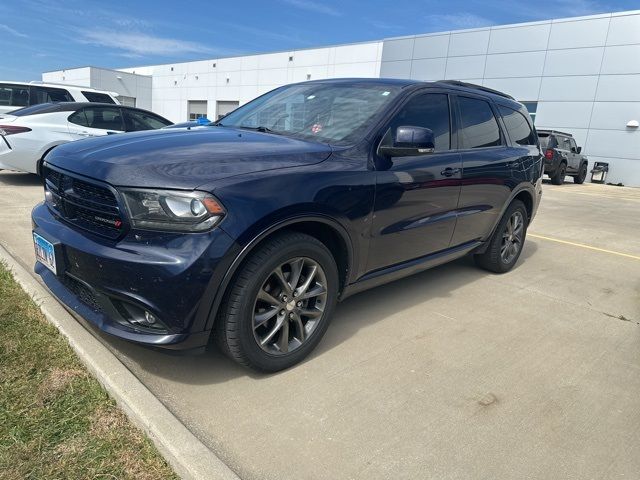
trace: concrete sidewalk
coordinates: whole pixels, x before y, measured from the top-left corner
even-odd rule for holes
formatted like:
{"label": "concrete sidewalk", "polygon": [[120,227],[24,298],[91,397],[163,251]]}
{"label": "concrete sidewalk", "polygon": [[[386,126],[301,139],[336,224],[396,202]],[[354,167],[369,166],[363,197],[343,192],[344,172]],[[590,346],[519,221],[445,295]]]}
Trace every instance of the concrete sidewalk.
{"label": "concrete sidewalk", "polygon": [[[636,189],[567,184],[557,187],[545,184],[544,199],[516,270],[498,277],[476,269],[468,258],[352,297],[337,307],[335,319],[318,350],[302,365],[277,375],[257,375],[236,366],[215,352],[197,357],[177,357],[147,350],[101,335],[95,335],[201,440],[244,479],[357,478],[368,479],[463,478],[636,478],[640,469],[640,215],[640,191]],[[41,187],[27,176],[0,173],[0,220],[13,227],[0,232],[0,243],[30,267],[33,260],[28,211],[42,196]]]}

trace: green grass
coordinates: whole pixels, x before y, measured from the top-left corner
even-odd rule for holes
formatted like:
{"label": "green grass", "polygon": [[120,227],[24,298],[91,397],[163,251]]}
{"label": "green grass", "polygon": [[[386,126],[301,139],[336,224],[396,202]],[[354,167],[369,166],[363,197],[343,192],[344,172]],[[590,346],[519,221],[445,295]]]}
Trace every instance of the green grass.
{"label": "green grass", "polygon": [[5,267],[0,263],[0,479],[153,479],[178,478],[143,433],[131,424],[95,379],[87,372],[66,341],[52,325],[48,323],[37,306],[13,279]]}

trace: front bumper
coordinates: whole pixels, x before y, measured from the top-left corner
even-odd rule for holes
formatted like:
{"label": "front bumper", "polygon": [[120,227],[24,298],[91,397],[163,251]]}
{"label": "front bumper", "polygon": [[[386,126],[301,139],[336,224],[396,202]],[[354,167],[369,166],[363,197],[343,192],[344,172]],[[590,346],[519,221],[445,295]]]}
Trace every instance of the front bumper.
{"label": "front bumper", "polygon": [[552,174],[556,172],[559,167],[560,163],[560,159],[557,157],[555,155],[553,159],[549,159],[545,158],[544,161],[544,173],[547,174]]}
{"label": "front bumper", "polygon": [[[122,240],[114,241],[78,231],[54,216],[46,205],[40,203],[32,212],[33,230],[55,246],[58,269],[57,276],[37,261],[35,269],[52,293],[73,312],[106,333],[144,345],[182,350],[200,348],[208,343],[211,325],[209,319],[212,298],[217,292],[218,279],[224,275],[236,249],[236,244],[222,229],[216,228],[210,232],[195,234],[182,234],[151,232],[129,232]],[[131,322],[137,312],[150,312],[162,327],[153,329]]]}

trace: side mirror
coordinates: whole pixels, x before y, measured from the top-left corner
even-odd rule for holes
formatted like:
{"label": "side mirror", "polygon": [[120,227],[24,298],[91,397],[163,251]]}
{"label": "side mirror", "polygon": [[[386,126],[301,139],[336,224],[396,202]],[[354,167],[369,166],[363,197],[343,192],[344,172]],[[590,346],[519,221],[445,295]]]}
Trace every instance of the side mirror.
{"label": "side mirror", "polygon": [[582,150],[582,148],[583,147],[579,146],[577,148],[577,153],[580,154]]}
{"label": "side mirror", "polygon": [[435,138],[432,130],[428,128],[413,126],[399,126],[393,134],[393,146],[385,146],[381,145],[379,148],[379,154],[390,157],[411,156],[418,156],[433,153],[435,149]]}

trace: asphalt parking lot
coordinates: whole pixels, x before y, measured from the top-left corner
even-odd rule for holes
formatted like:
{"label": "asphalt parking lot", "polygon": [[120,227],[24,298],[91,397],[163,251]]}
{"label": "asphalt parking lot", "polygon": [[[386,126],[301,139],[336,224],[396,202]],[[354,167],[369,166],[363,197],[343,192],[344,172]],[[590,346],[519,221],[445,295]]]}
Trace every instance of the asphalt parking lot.
{"label": "asphalt parking lot", "polygon": [[[169,356],[102,336],[118,357],[182,421],[244,479],[356,478],[360,479],[637,478],[640,471],[640,210],[640,189],[569,183],[562,186],[545,185],[542,204],[530,231],[521,259],[513,271],[500,277],[477,269],[469,258],[357,295],[340,304],[326,338],[306,362],[291,370],[268,376],[250,373],[215,352],[193,357]],[[43,196],[37,177],[0,171],[0,243],[30,269],[33,263],[29,211]]]}

